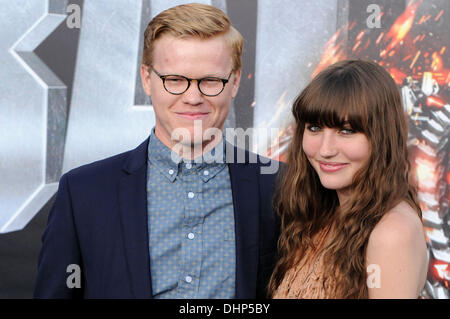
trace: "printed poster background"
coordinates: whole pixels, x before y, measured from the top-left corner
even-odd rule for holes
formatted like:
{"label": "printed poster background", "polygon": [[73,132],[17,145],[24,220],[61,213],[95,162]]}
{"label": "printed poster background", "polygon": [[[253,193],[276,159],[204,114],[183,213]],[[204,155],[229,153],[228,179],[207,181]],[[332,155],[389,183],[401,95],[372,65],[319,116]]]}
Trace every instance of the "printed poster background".
{"label": "printed poster background", "polygon": [[[143,31],[151,18],[166,8],[191,1],[136,0],[0,0],[0,62],[0,220],[0,298],[31,298],[41,238],[60,175],[75,167],[134,148],[148,136],[155,123],[150,100],[143,93],[138,71],[142,48]],[[316,73],[328,65],[346,58],[362,58],[376,61],[391,73],[401,92],[405,110],[409,116],[411,162],[419,181],[419,192],[429,250],[430,264],[427,283],[422,298],[449,298],[450,260],[449,192],[450,70],[449,48],[450,2],[446,0],[314,0],[286,0],[281,2],[266,0],[211,0],[198,2],[215,5],[227,13],[245,39],[241,87],[226,123],[226,127],[244,128],[278,128],[281,134],[277,140],[262,141],[253,135],[248,149],[283,160],[292,132],[291,106],[294,99]],[[261,146],[267,143],[273,146],[267,150]]]}

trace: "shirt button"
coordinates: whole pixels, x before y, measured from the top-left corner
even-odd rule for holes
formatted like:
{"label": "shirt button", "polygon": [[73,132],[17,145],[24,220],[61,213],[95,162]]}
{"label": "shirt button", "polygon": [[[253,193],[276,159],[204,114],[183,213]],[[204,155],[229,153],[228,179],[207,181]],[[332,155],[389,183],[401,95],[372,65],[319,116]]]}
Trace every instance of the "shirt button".
{"label": "shirt button", "polygon": [[207,170],[206,170],[202,173],[206,176],[210,175],[209,174],[209,171]]}
{"label": "shirt button", "polygon": [[193,192],[189,192],[188,195],[188,196],[190,199],[194,198],[195,194]]}
{"label": "shirt button", "polygon": [[192,164],[188,163],[187,162],[186,167],[187,169],[191,169],[192,168]]}
{"label": "shirt button", "polygon": [[195,234],[193,233],[189,233],[188,236],[189,239],[191,240],[195,238]]}
{"label": "shirt button", "polygon": [[169,172],[170,175],[173,175],[174,174],[174,170],[170,169]]}
{"label": "shirt button", "polygon": [[185,280],[187,283],[191,283],[192,281],[192,277],[191,276],[187,276],[186,275]]}

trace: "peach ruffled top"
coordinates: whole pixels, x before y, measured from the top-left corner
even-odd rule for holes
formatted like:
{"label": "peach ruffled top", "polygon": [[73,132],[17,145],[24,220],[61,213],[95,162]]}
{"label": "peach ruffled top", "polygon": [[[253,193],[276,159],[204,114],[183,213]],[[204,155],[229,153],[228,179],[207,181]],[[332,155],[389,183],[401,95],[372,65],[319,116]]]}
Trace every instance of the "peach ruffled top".
{"label": "peach ruffled top", "polygon": [[[280,285],[275,292],[273,296],[274,299],[325,299],[332,298],[326,293],[333,284],[332,278],[326,278],[325,282],[321,271],[324,267],[324,253],[321,249],[324,245],[325,240],[329,232],[329,227],[319,232],[313,239],[317,247],[313,252],[313,249],[309,249],[296,266],[287,271]],[[324,283],[325,289],[322,285],[323,281]]]}

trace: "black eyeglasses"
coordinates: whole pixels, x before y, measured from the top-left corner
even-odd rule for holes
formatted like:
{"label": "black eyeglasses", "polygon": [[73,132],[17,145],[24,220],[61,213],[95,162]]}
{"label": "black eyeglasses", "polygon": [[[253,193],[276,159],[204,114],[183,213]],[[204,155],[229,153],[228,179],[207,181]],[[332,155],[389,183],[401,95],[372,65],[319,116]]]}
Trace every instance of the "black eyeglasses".
{"label": "black eyeglasses", "polygon": [[190,85],[193,80],[197,81],[197,85],[199,90],[203,95],[212,97],[219,95],[223,91],[225,86],[229,82],[233,69],[230,73],[227,79],[225,79],[214,77],[207,77],[199,79],[193,79],[180,75],[162,75],[154,69],[152,65],[148,67],[162,80],[164,88],[168,92],[175,95],[181,95],[189,89]]}

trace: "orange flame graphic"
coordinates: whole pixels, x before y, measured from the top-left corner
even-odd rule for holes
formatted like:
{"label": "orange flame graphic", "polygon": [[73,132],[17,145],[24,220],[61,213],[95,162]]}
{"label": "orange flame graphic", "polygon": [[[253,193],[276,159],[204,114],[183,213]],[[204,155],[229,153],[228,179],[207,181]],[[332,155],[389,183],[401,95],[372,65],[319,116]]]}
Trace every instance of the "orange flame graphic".
{"label": "orange flame graphic", "polygon": [[386,35],[386,40],[391,40],[385,51],[388,52],[397,46],[405,37],[409,32],[413,24],[416,13],[418,7],[422,1],[419,1],[410,3],[405,10],[399,17],[393,25],[390,30]]}

